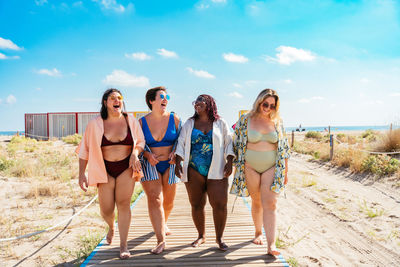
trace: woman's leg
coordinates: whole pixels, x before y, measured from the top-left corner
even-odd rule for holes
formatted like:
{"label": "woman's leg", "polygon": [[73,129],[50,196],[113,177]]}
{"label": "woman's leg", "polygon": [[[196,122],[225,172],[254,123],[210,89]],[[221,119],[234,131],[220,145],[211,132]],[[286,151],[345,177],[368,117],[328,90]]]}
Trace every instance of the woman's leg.
{"label": "woman's leg", "polygon": [[225,251],[229,248],[223,241],[223,233],[225,228],[227,216],[227,211],[228,189],[228,178],[224,178],[220,180],[215,180],[207,179],[207,192],[210,204],[213,210],[213,217],[216,235],[216,241],[219,246],[219,249]]}
{"label": "woman's leg", "polygon": [[148,207],[148,211],[149,215],[157,240],[157,246],[151,250],[152,253],[157,254],[161,253],[165,247],[165,223],[164,210],[162,206],[163,200],[161,175],[159,175],[160,178],[156,180],[142,182],[142,186],[145,192],[147,197]]}
{"label": "woman's leg", "polygon": [[165,233],[166,235],[170,235],[171,233],[168,228],[166,223],[171,212],[173,208],[174,200],[176,193],[176,184],[168,184],[169,174],[169,169],[170,171],[169,167],[164,173],[162,176],[162,188],[164,201],[163,202],[163,206],[165,217]]}
{"label": "woman's leg", "polygon": [[114,228],[115,212],[114,214],[115,206],[115,178],[108,175],[108,183],[104,183],[98,184],[98,195],[100,210],[101,215],[107,224],[109,229],[106,238],[107,243],[111,245],[114,234]]}
{"label": "woman's leg", "polygon": [[252,201],[252,205],[251,209],[252,217],[255,227],[255,236],[252,241],[254,244],[261,245],[263,244],[262,234],[263,216],[263,212],[261,202],[260,186],[261,182],[261,175],[252,168],[249,164],[245,164],[245,174],[247,187],[251,197]]}
{"label": "woman's leg", "polygon": [[278,194],[270,190],[270,188],[273,182],[275,168],[273,167],[263,173],[261,177],[261,198],[263,211],[263,215],[264,229],[265,230],[268,247],[268,253],[275,256],[280,254],[276,250],[275,243],[276,221],[276,206]]}
{"label": "woman's leg", "polygon": [[120,258],[122,259],[129,258],[130,254],[128,250],[127,243],[128,234],[131,221],[131,216],[130,203],[135,184],[135,180],[132,177],[132,169],[128,168],[116,178],[115,183],[115,201],[117,206],[118,212],[118,226],[120,237]]}
{"label": "woman's leg", "polygon": [[185,184],[188,194],[189,200],[191,205],[192,217],[196,228],[198,232],[198,237],[192,244],[193,247],[197,247],[205,242],[205,213],[204,209],[206,202],[207,198],[206,191],[206,178],[197,172],[197,171],[190,167],[188,167],[188,180]]}

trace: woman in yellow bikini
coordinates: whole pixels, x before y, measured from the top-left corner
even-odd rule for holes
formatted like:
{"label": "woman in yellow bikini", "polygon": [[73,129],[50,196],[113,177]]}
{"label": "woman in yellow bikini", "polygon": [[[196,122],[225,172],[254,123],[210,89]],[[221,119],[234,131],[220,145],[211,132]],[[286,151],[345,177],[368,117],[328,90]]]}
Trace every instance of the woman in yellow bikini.
{"label": "woman in yellow bikini", "polygon": [[273,89],[264,89],[258,96],[251,111],[247,114],[241,116],[235,127],[234,145],[234,149],[236,156],[235,163],[235,174],[230,192],[239,196],[251,196],[252,200],[252,216],[255,227],[255,236],[252,242],[259,245],[263,244],[262,233],[262,225],[264,225],[268,248],[267,254],[277,256],[281,254],[276,250],[275,243],[276,219],[276,206],[278,194],[288,181],[287,176],[287,161],[289,157],[289,146],[279,114],[279,107],[280,103],[278,94]]}

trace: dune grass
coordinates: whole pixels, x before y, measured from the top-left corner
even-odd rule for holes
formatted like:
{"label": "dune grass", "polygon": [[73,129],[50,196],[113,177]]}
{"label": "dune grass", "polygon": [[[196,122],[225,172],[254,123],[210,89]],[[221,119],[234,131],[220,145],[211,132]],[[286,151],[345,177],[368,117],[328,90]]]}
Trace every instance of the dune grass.
{"label": "dune grass", "polygon": [[78,145],[80,142],[82,138],[82,135],[76,134],[72,135],[70,135],[62,138],[62,141],[68,144]]}
{"label": "dune grass", "polygon": [[[349,168],[352,173],[370,173],[380,177],[394,175],[400,179],[400,161],[396,158],[385,155],[370,154],[365,151],[376,151],[385,152],[400,151],[400,128],[383,134],[380,134],[371,130],[367,130],[359,136],[354,136],[342,134],[338,134],[336,138],[339,142],[335,140],[334,149],[334,154],[331,163],[337,166],[342,167]],[[313,156],[314,160],[326,161],[330,161],[330,148],[329,143],[322,142],[324,137],[321,133],[309,131],[305,137],[309,142],[295,141],[292,149],[296,152]],[[309,141],[314,139],[314,143]]]}

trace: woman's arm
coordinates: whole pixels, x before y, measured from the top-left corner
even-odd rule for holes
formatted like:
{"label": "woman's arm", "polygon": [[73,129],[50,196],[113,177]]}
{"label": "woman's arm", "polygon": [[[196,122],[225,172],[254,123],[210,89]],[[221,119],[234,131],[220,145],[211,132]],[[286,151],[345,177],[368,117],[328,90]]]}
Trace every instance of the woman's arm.
{"label": "woman's arm", "polygon": [[79,186],[80,186],[82,190],[86,192],[88,187],[88,181],[86,176],[85,173],[88,161],[83,159],[79,158]]}

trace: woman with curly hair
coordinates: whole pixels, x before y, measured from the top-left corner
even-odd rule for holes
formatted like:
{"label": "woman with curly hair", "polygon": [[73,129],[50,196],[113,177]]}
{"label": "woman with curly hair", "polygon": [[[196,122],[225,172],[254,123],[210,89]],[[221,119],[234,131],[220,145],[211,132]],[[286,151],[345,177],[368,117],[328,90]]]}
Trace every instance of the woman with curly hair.
{"label": "woman with curly hair", "polygon": [[[216,235],[216,241],[220,250],[225,251],[229,248],[223,241],[223,234],[226,223],[227,215],[227,202],[228,178],[232,172],[232,161],[234,157],[232,145],[232,140],[227,123],[218,115],[217,108],[215,101],[211,96],[203,94],[197,97],[197,99],[193,102],[195,113],[183,126],[180,133],[176,150],[176,164],[175,173],[185,184],[191,206],[193,220],[198,233],[198,237],[191,245],[196,248],[205,242],[205,213],[204,209],[206,202],[208,196],[213,212],[213,216]],[[180,163],[183,161],[183,169]]]}

